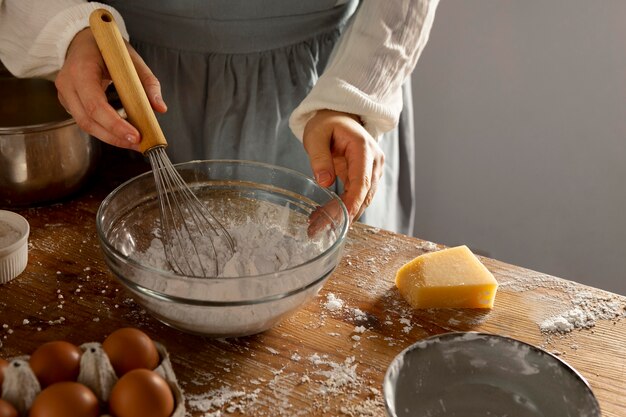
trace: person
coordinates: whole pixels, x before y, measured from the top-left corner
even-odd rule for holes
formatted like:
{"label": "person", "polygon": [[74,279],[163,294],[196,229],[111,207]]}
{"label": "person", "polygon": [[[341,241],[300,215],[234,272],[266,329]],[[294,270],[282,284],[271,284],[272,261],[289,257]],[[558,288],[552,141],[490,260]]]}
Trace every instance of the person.
{"label": "person", "polygon": [[104,91],[111,81],[87,22],[90,13],[101,6],[111,11],[128,45],[134,63],[168,141],[168,154],[174,163],[196,159],[250,159],[284,166],[312,175],[321,186],[333,187],[346,205],[351,221],[357,219],[377,227],[407,234],[412,233],[414,206],[414,140],[409,77],[428,39],[438,0],[327,0],[305,1],[283,0],[241,0],[185,1],[149,0],[90,2],[83,0],[0,0],[0,60],[17,77],[46,77],[55,81],[60,101],[84,131],[112,145],[137,150],[141,135],[107,103]]}

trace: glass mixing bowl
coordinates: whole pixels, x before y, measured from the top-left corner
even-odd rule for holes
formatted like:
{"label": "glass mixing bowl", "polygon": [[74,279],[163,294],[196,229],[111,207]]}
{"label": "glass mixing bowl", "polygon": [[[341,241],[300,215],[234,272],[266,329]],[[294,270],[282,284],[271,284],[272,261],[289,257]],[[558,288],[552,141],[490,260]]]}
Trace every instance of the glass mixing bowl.
{"label": "glass mixing bowl", "polygon": [[[271,165],[248,161],[210,160],[176,164],[176,169],[196,195],[207,204],[213,215],[226,225],[252,222],[256,225],[278,227],[298,245],[314,244],[320,249],[304,262],[276,272],[252,276],[198,278],[178,275],[168,268],[146,261],[143,256],[160,232],[160,216],[157,191],[151,171],[120,185],[101,203],[97,215],[97,232],[107,265],[140,305],[162,322],[184,331],[214,337],[237,337],[265,331],[315,296],[335,268],[340,259],[349,223],[346,209],[337,195],[320,186],[312,179],[295,171]],[[315,224],[320,225],[313,234],[310,219],[316,219]]]}

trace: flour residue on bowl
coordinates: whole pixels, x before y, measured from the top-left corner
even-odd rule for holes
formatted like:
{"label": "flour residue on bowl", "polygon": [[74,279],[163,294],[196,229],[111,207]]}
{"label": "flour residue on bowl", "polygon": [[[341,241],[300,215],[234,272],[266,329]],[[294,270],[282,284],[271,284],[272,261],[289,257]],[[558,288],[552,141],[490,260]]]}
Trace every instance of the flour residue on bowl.
{"label": "flour residue on bowl", "polygon": [[14,228],[7,222],[0,220],[0,248],[8,246],[18,241],[20,237],[20,232]]}
{"label": "flour residue on bowl", "polygon": [[383,383],[385,400],[391,415],[396,416],[502,416],[537,417],[542,416],[600,416],[598,404],[587,383],[566,363],[531,345],[508,337],[492,334],[469,332],[456,332],[431,337],[420,341],[406,349],[395,358],[389,367]]}
{"label": "flour residue on bowl", "polygon": [[[214,267],[207,276],[232,277],[255,276],[277,272],[303,264],[321,254],[332,242],[332,233],[322,232],[312,238],[308,236],[306,227],[294,227],[286,218],[294,213],[287,207],[278,207],[273,205],[259,207],[253,218],[220,220],[234,241],[235,249],[234,254],[224,240],[213,237],[202,237],[196,240],[203,244],[185,248],[189,262],[201,262],[203,266]],[[164,246],[161,236],[160,230],[157,226],[153,231],[154,237],[146,251],[134,253],[135,258],[140,262],[162,270],[173,270],[166,259]]]}

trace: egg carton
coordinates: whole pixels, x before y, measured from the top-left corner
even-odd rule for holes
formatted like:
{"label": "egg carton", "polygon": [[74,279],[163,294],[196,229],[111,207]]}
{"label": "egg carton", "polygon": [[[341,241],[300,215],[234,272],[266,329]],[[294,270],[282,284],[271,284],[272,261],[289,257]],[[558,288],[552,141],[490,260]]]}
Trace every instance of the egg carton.
{"label": "egg carton", "polygon": [[[2,399],[12,404],[16,409],[20,417],[26,417],[35,398],[41,390],[40,384],[29,365],[29,356],[20,356],[9,360],[9,366],[5,368],[2,386]],[[80,345],[82,352],[79,375],[77,381],[91,389],[102,405],[107,403],[112,389],[118,379],[109,359],[102,347],[101,343],[95,342],[90,342]],[[174,397],[175,407],[170,417],[185,417],[185,404],[183,395],[173,370],[168,352],[162,344],[154,342],[160,357],[160,364],[153,370],[167,381]],[[100,417],[111,417],[108,413]]]}

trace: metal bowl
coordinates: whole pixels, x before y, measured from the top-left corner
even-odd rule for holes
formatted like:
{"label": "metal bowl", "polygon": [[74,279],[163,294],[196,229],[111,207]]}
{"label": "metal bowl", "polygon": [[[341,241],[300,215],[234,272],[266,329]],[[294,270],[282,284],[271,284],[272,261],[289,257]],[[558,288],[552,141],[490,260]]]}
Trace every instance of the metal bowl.
{"label": "metal bowl", "polygon": [[[175,165],[178,171],[195,194],[208,205],[213,214],[224,224],[250,222],[258,226],[280,224],[285,233],[293,237],[295,245],[308,244],[314,239],[321,244],[317,253],[306,261],[278,272],[229,278],[203,278],[182,276],[148,261],[141,257],[159,233],[160,218],[157,192],[150,172],[134,178],[114,190],[102,203],[98,211],[96,222],[99,240],[108,266],[139,303],[156,318],[169,325],[187,332],[215,337],[235,337],[258,333],[268,329],[315,296],[336,266],[340,258],[349,223],[346,209],[337,195],[321,187],[310,178],[292,170],[255,162],[218,160],[212,161],[198,161]],[[309,236],[309,219],[313,212],[318,220],[323,219],[326,226],[318,233]]]}
{"label": "metal bowl", "polygon": [[53,83],[42,79],[19,79],[6,75],[0,77],[0,160],[0,207],[13,207],[37,205],[58,200],[68,196],[75,192],[83,185],[95,168],[100,151],[99,141],[84,133],[58,102],[57,93]]}
{"label": "metal bowl", "polygon": [[469,332],[455,332],[435,336],[422,340],[407,348],[394,359],[388,369],[384,381],[384,398],[388,413],[392,417],[410,416],[457,417],[512,416],[521,417],[600,417],[600,409],[597,401],[585,379],[564,361],[537,347],[511,338],[492,334]]}

